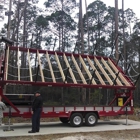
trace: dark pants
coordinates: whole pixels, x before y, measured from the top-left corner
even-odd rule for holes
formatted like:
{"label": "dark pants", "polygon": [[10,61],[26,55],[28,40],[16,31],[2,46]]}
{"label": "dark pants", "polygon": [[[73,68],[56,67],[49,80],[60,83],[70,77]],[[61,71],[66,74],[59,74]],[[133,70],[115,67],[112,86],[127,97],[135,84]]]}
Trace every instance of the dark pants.
{"label": "dark pants", "polygon": [[37,108],[33,113],[32,118],[32,131],[35,132],[39,131],[40,127],[40,118],[42,109],[41,108]]}

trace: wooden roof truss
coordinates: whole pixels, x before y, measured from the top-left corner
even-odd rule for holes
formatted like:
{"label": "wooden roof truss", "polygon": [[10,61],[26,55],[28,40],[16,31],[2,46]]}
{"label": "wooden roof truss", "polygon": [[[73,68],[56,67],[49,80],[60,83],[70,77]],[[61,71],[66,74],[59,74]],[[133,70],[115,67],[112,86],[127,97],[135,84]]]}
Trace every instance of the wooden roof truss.
{"label": "wooden roof truss", "polygon": [[[5,75],[3,81],[5,81],[5,83],[12,83],[13,81],[18,84],[18,83],[31,84],[38,83],[42,83],[47,86],[51,85],[52,86],[74,86],[83,87],[108,88],[112,88],[116,87],[123,88],[134,88],[134,86],[130,79],[125,75],[123,71],[118,68],[115,64],[111,58],[85,55],[77,54],[66,53],[43,50],[30,49],[18,47],[8,47],[6,51],[5,68]],[[20,58],[23,52],[26,57],[26,71],[23,76],[22,74],[22,60]],[[10,51],[16,52],[16,60],[17,62],[14,67],[14,65],[9,62],[12,58]],[[16,77],[12,78],[11,68],[10,66],[12,65],[15,72],[14,76]],[[21,66],[19,65],[20,61],[21,61]],[[29,77],[24,79],[23,80],[24,77]],[[35,58],[36,55],[36,60]]]}

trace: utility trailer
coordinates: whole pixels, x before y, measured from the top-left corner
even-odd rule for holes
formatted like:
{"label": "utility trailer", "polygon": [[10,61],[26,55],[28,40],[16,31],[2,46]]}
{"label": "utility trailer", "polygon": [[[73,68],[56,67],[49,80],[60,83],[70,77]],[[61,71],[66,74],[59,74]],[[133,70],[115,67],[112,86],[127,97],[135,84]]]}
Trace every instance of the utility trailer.
{"label": "utility trailer", "polygon": [[[35,86],[60,87],[81,88],[107,89],[111,89],[115,91],[114,97],[110,103],[106,106],[44,106],[42,109],[42,113],[41,117],[45,118],[50,117],[58,117],[62,123],[66,123],[70,122],[70,126],[82,126],[83,122],[88,126],[94,126],[97,122],[100,117],[109,116],[115,116],[128,114],[133,114],[133,92],[135,88],[135,84],[131,80],[122,70],[111,58],[105,57],[87,55],[61,52],[53,51],[42,50],[27,48],[10,46],[6,45],[5,54],[1,56],[0,63],[0,94],[11,109],[10,108],[10,113],[12,117],[16,117],[31,118],[31,104],[26,105],[14,104],[9,98],[7,93],[4,93],[4,87],[7,85],[16,86],[14,85],[26,86],[24,85]],[[28,62],[28,73],[29,78],[25,80],[21,76],[21,71],[20,62],[21,64],[20,55],[22,53],[26,54],[26,58]],[[44,66],[41,61],[41,56],[44,55],[45,59],[50,71],[50,78],[46,78],[44,72]],[[11,77],[13,76],[10,72],[10,67],[13,67],[10,63],[13,54],[17,55],[17,65],[14,69],[14,78]],[[60,73],[61,79],[58,80],[53,67],[54,62],[58,69]],[[9,109],[8,107],[4,113],[5,117],[9,115]],[[30,56],[36,56],[33,63]],[[36,68],[36,73],[33,72],[33,68]],[[81,71],[81,66],[83,67],[83,71]],[[66,71],[63,70],[65,65]],[[10,94],[10,96],[18,94]],[[79,83],[78,79],[82,80]],[[53,63],[51,61],[53,57]],[[26,96],[30,96],[27,93]],[[17,102],[21,102],[18,99]]]}

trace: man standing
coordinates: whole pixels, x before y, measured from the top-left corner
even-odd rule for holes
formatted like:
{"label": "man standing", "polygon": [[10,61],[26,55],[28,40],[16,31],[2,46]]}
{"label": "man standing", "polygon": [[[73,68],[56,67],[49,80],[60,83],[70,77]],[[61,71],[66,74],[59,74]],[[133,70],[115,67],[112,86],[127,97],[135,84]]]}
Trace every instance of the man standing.
{"label": "man standing", "polygon": [[32,107],[32,113],[31,111],[32,115],[32,130],[30,131],[27,132],[29,133],[34,133],[39,132],[40,128],[40,119],[42,110],[43,102],[42,98],[39,92],[35,92],[35,99],[33,100]]}
{"label": "man standing", "polygon": [[6,108],[6,106],[2,101],[2,96],[0,94],[0,125],[2,125],[3,112]]}

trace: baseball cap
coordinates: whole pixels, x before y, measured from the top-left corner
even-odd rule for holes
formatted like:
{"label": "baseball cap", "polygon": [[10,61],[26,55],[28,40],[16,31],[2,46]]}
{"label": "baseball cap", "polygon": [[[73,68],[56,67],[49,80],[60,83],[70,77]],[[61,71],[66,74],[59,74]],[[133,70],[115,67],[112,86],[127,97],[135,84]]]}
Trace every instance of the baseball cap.
{"label": "baseball cap", "polygon": [[39,93],[41,92],[37,91],[33,93],[36,94],[36,93],[41,94]]}

